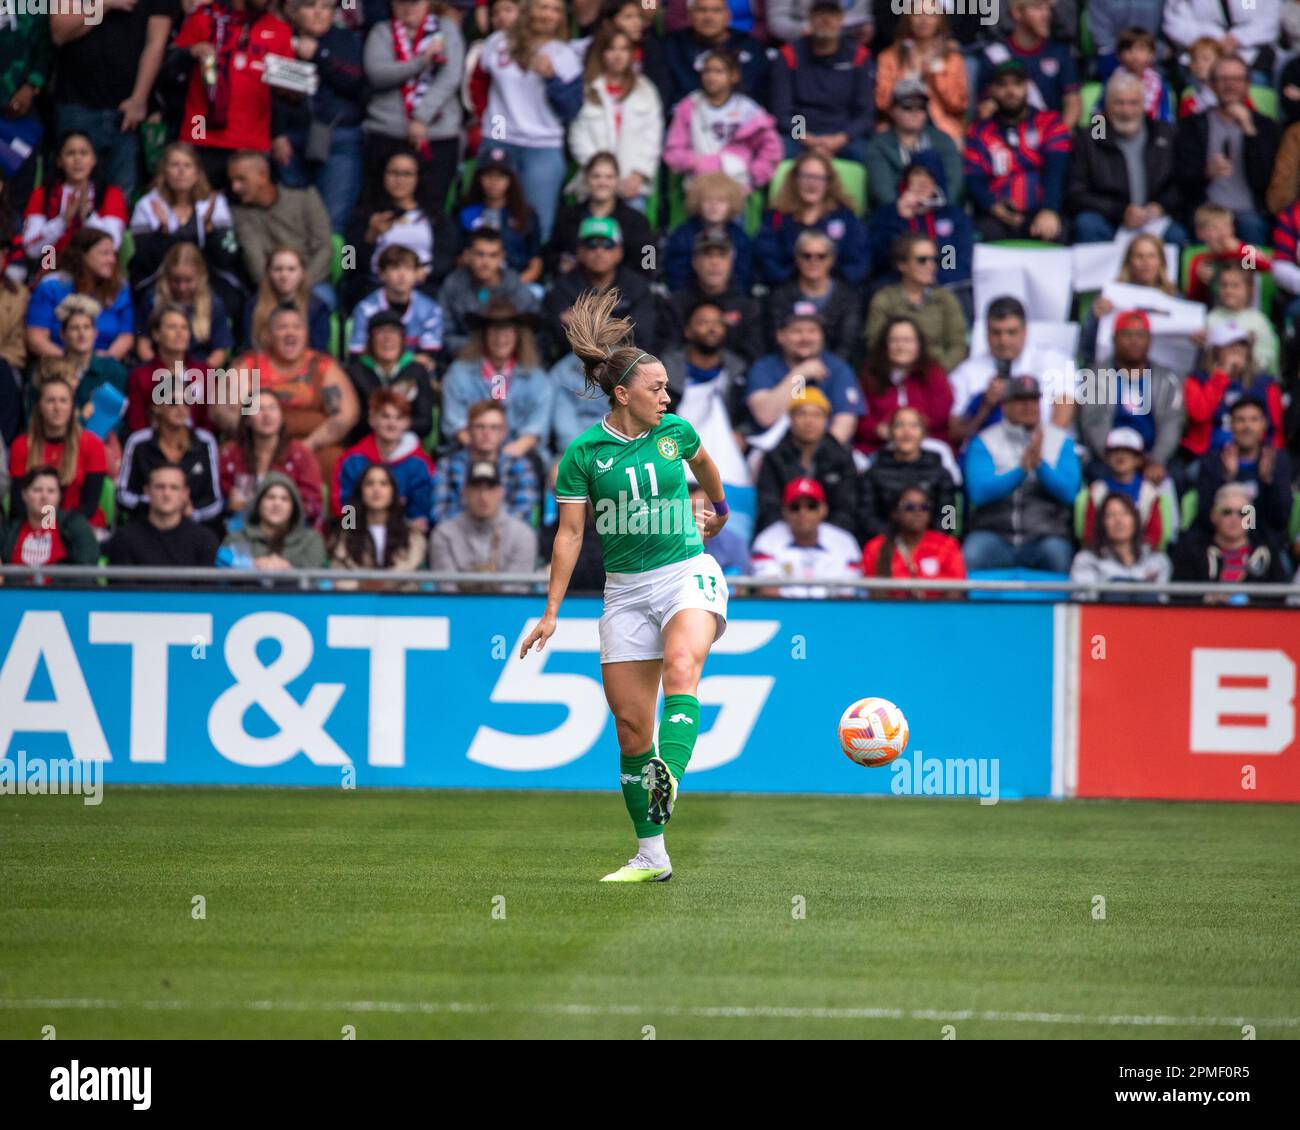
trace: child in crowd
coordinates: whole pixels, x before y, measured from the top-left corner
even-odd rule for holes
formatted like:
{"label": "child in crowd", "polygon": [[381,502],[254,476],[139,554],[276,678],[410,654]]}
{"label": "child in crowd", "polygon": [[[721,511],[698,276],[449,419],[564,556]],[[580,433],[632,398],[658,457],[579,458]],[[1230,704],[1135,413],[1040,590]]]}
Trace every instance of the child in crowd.
{"label": "child in crowd", "polygon": [[1242,242],[1236,235],[1233,214],[1226,208],[1213,204],[1205,204],[1196,209],[1194,218],[1197,240],[1206,245],[1206,250],[1194,256],[1189,266],[1187,289],[1187,296],[1190,300],[1208,304],[1212,301],[1220,269],[1226,264],[1233,264],[1252,271],[1271,271],[1271,261],[1259,248]]}
{"label": "child in crowd", "polygon": [[1148,118],[1163,121],[1173,121],[1173,99],[1167,84],[1152,64],[1156,57],[1156,42],[1152,33],[1142,28],[1130,27],[1120,33],[1117,43],[1117,52],[1120,68],[1128,71],[1142,82],[1144,90],[1144,108]]}
{"label": "child in crowd", "polygon": [[433,370],[442,347],[443,316],[440,307],[432,298],[417,289],[420,273],[418,257],[414,251],[401,245],[391,245],[382,253],[379,264],[381,287],[359,303],[353,314],[351,335],[348,346],[351,356],[358,357],[365,353],[370,318],[382,310],[392,310],[400,316],[405,328],[406,346],[427,369]]}

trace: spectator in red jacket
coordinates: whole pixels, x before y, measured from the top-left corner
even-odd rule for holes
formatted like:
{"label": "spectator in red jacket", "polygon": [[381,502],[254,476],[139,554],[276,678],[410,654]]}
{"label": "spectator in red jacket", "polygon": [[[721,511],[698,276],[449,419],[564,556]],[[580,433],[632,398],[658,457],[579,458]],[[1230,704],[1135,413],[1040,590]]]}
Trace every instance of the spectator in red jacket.
{"label": "spectator in red jacket", "polygon": [[[187,51],[194,58],[182,121],[181,139],[195,145],[201,153],[209,180],[216,188],[227,185],[227,159],[238,150],[272,153],[272,87],[265,82],[267,55],[295,58],[291,26],[270,11],[268,0],[214,0],[188,14],[172,46]],[[287,136],[273,138],[278,164],[287,164],[293,153]]]}
{"label": "spectator in red jacket", "polygon": [[[927,491],[919,485],[907,487],[900,495],[892,512],[889,530],[868,542],[862,554],[862,576],[888,577],[933,580],[961,580],[967,576],[960,545],[956,538],[930,527],[933,503]],[[940,596],[940,592],[911,590],[904,593],[895,592],[890,595],[925,599]],[[946,595],[956,598],[961,594],[954,592]]]}
{"label": "spectator in red jacket", "polygon": [[921,414],[928,435],[945,443],[949,442],[948,425],[953,406],[952,390],[945,371],[929,354],[921,331],[914,319],[902,315],[889,318],[859,375],[866,406],[854,443],[857,450],[870,454],[889,442],[891,421],[897,408],[912,407]]}
{"label": "spectator in red jacket", "polygon": [[1209,364],[1188,376],[1184,383],[1184,396],[1187,413],[1187,425],[1182,444],[1182,451],[1188,463],[1210,451],[1216,451],[1231,439],[1229,414],[1232,404],[1244,395],[1251,395],[1268,405],[1270,430],[1269,441],[1276,448],[1284,445],[1282,396],[1278,384],[1270,375],[1254,373],[1252,369],[1253,344],[1250,334],[1234,322],[1222,322],[1215,326],[1208,334]]}
{"label": "spectator in red jacket", "polygon": [[243,512],[253,499],[266,476],[273,470],[286,474],[293,482],[302,501],[305,519],[312,528],[320,529],[323,506],[323,493],[321,468],[314,452],[301,441],[289,436],[281,403],[275,396],[265,395],[257,398],[256,411],[240,415],[236,437],[222,445],[219,455],[219,476],[221,493],[227,501],[227,511],[232,517]]}

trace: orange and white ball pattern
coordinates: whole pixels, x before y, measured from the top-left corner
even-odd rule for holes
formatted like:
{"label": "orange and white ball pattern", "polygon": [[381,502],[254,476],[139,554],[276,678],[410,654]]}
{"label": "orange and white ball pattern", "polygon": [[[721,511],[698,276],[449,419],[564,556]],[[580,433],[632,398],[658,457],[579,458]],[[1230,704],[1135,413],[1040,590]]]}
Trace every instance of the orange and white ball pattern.
{"label": "orange and white ball pattern", "polygon": [[859,699],[846,709],[840,720],[838,731],[842,751],[855,763],[869,767],[879,767],[896,759],[905,750],[909,737],[908,723],[899,708],[888,700],[876,696]]}

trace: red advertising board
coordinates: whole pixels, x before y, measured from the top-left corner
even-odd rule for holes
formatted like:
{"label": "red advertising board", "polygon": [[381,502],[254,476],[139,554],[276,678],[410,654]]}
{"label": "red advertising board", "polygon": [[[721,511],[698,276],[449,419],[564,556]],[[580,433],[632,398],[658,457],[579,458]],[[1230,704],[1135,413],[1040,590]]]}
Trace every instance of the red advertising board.
{"label": "red advertising board", "polygon": [[1300,612],[1285,610],[1114,607],[1096,606],[1079,610],[1079,707],[1077,796],[1269,802],[1300,802],[1300,740],[1297,736],[1297,677],[1300,670]]}

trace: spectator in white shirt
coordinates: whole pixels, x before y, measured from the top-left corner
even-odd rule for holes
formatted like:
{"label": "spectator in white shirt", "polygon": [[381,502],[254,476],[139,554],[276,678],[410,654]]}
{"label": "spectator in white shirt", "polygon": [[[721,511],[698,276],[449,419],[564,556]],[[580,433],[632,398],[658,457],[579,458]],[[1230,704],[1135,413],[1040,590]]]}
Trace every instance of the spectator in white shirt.
{"label": "spectator in white shirt", "polygon": [[827,583],[841,581],[860,575],[861,547],[852,535],[826,521],[828,510],[825,492],[820,482],[810,478],[796,478],[786,485],[783,497],[782,519],[763,530],[754,541],[752,552],[753,576],[803,582],[793,585],[782,583],[761,590],[762,595],[798,598],[824,598],[828,596],[853,596],[856,590]]}

